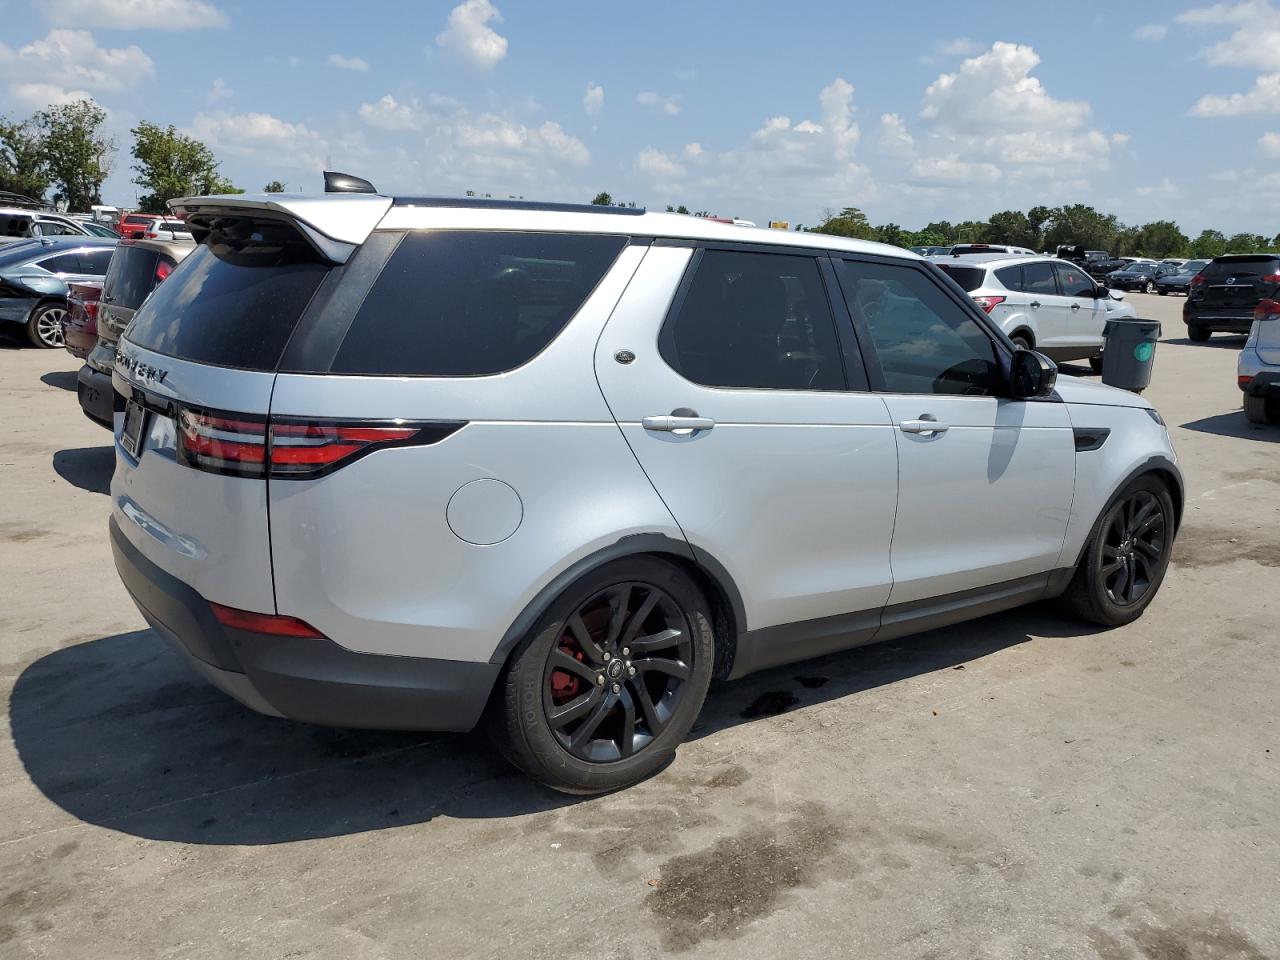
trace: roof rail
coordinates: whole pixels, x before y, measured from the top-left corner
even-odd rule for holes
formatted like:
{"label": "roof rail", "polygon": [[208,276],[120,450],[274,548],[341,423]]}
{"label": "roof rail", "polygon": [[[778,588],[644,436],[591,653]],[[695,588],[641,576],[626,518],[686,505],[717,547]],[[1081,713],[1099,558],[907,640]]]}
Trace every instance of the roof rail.
{"label": "roof rail", "polygon": [[642,207],[604,206],[600,205],[469,197],[450,197],[429,196],[425,197],[394,197],[393,206],[444,207],[469,207],[487,209],[509,209],[539,211],[627,215],[642,215],[647,211]]}

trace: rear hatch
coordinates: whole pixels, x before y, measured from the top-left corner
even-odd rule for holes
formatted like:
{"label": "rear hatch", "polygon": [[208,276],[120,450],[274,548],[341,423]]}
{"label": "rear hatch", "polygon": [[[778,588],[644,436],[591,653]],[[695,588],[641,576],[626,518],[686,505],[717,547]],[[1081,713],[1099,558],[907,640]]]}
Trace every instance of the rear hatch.
{"label": "rear hatch", "polygon": [[1271,254],[1226,256],[1217,258],[1203,269],[1191,289],[1191,301],[1199,316],[1214,318],[1251,320],[1255,306],[1263,299],[1273,297],[1280,286],[1280,255]]}
{"label": "rear hatch", "polygon": [[[126,400],[125,412],[115,414],[116,466],[111,489],[113,519],[123,534],[144,556],[212,601],[256,612],[274,612],[265,474],[266,428],[276,368],[296,325],[333,266],[288,220],[245,212],[214,221],[206,238],[144,302],[119,345],[112,385]],[[152,275],[155,256],[140,259],[140,284]]]}

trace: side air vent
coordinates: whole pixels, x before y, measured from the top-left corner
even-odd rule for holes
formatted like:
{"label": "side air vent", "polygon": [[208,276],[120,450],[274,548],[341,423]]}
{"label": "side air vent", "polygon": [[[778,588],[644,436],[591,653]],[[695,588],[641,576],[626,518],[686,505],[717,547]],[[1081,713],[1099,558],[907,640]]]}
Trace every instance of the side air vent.
{"label": "side air vent", "polygon": [[376,194],[377,190],[370,182],[364,179],[340,172],[324,171],[323,175],[326,193],[353,193]]}

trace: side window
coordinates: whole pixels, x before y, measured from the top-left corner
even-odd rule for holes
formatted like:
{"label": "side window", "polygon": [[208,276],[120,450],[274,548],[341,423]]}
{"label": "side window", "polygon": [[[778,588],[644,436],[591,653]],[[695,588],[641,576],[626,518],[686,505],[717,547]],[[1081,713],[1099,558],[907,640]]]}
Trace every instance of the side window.
{"label": "side window", "polygon": [[1060,263],[1054,265],[1057,272],[1062,295],[1070,297],[1091,297],[1095,286],[1092,280],[1080,269],[1072,265]]}
{"label": "side window", "polygon": [[1015,265],[996,270],[995,275],[1002,285],[1008,290],[1018,292],[1023,290],[1022,265]]}
{"label": "side window", "polygon": [[58,255],[39,261],[37,265],[53,273],[64,274],[74,274],[79,273],[79,262],[78,255],[73,252]]}
{"label": "side window", "polygon": [[572,318],[616,259],[627,240],[619,236],[485,231],[410,230],[387,262],[354,317],[330,368],[336,373],[380,375],[475,376],[509,371],[525,363],[550,343]]}
{"label": "side window", "polygon": [[109,247],[101,249],[84,250],[79,253],[79,272],[94,276],[105,276],[113,254],[113,249]]}
{"label": "side window", "polygon": [[888,392],[926,394],[991,395],[999,391],[1000,377],[992,338],[970,314],[954,302],[923,273],[910,267],[858,261],[839,261],[838,270],[843,292],[855,320],[869,333]]}
{"label": "side window", "polygon": [[1023,275],[1023,291],[1027,293],[1053,296],[1058,294],[1058,290],[1054,276],[1053,264],[1047,261],[1037,261],[1022,265]]}
{"label": "side window", "polygon": [[802,390],[846,390],[846,379],[834,321],[815,258],[777,254],[708,250],[703,253],[678,311],[667,319],[660,336],[660,353],[669,365],[687,379],[705,386]]}

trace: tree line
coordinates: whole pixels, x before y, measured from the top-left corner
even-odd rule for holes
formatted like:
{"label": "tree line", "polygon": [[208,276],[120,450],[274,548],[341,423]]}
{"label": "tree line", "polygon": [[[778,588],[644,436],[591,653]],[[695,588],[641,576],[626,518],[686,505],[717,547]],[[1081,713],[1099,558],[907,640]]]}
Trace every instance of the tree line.
{"label": "tree line", "polygon": [[[101,187],[114,168],[118,145],[104,130],[107,113],[92,100],[86,99],[49,107],[19,121],[0,116],[0,189],[43,201],[50,200],[74,211],[84,211],[101,202]],[[178,197],[245,192],[219,173],[219,163],[207,144],[179,132],[173,124],[163,127],[143,120],[131,130],[134,183],[146,192],[139,195],[138,208],[147,213],[165,213],[167,201]],[[265,186],[264,192],[284,192],[285,184],[275,179]]]}

